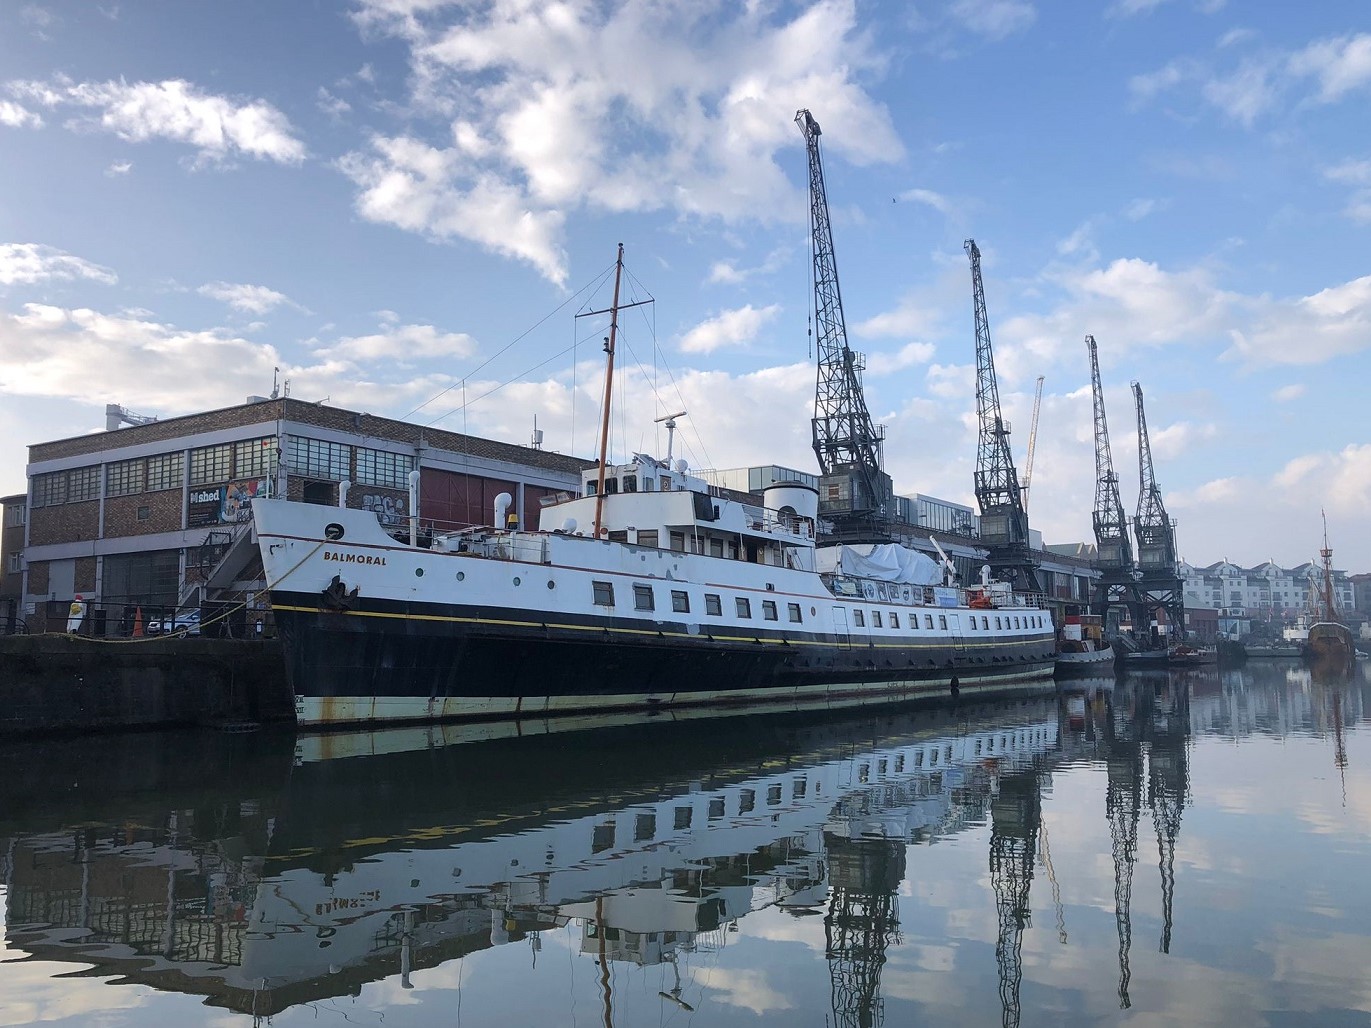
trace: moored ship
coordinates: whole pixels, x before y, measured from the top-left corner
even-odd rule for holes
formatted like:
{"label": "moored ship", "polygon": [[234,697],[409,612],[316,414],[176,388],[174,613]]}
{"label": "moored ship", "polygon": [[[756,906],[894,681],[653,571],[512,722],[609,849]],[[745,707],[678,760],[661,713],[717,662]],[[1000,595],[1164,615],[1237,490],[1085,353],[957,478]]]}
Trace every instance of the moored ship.
{"label": "moored ship", "polygon": [[1323,579],[1319,586],[1315,619],[1309,626],[1304,652],[1306,661],[1314,671],[1326,673],[1345,673],[1354,665],[1355,648],[1351,631],[1338,612],[1332,580],[1331,548],[1328,546],[1326,516],[1324,522],[1324,545],[1320,552]]}

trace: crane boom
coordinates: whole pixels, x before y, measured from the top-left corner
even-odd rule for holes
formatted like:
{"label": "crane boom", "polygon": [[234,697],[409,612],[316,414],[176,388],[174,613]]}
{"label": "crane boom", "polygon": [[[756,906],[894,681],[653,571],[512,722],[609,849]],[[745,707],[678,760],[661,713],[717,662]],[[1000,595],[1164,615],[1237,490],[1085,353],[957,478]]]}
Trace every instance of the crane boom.
{"label": "crane boom", "polygon": [[1026,512],[1028,507],[1035,453],[1040,410],[1044,380],[1045,376],[1039,375],[1036,382],[1035,396],[1028,443],[1025,460],[1025,470],[1022,485],[1023,504]]}
{"label": "crane boom", "polygon": [[1096,485],[1093,524],[1098,550],[1099,566],[1114,569],[1132,569],[1133,557],[1126,517],[1121,499],[1117,474],[1113,467],[1098,360],[1098,349],[1094,335],[1086,335],[1086,342],[1090,360],[1094,415],[1094,426]]}
{"label": "crane boom", "polygon": [[1176,558],[1173,527],[1164,505],[1160,489],[1156,481],[1146,421],[1142,388],[1135,380],[1131,385],[1135,398],[1139,440],[1139,460],[1140,490],[1135,522],[1138,550],[1138,563],[1144,571],[1152,569],[1175,573]]}
{"label": "crane boom", "polygon": [[813,447],[823,476],[820,485],[820,513],[831,520],[880,534],[880,526],[888,519],[893,487],[882,469],[879,448],[883,434],[873,423],[864,398],[861,379],[863,360],[848,345],[819,145],[820,126],[807,109],[801,109],[794,117],[807,143],[812,240],[812,266],[818,358],[815,410],[812,421]]}
{"label": "crane boom", "polygon": [[1036,565],[1030,556],[1028,522],[1021,488],[1009,445],[1010,428],[1001,412],[981,269],[980,251],[974,240],[968,239],[964,245],[970,261],[972,275],[977,367],[976,396],[979,427],[976,470],[974,476],[975,493],[981,510],[980,541],[988,548],[991,570],[1008,574],[1018,588],[1041,592]]}

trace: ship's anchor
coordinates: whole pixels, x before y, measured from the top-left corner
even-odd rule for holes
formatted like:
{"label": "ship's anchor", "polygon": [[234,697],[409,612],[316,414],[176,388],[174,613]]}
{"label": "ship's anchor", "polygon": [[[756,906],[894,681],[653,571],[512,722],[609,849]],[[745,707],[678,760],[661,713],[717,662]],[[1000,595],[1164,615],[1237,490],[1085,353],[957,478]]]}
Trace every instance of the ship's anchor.
{"label": "ship's anchor", "polygon": [[321,606],[326,610],[341,612],[351,610],[356,607],[359,587],[353,586],[349,592],[339,575],[335,575],[328,586],[321,591]]}

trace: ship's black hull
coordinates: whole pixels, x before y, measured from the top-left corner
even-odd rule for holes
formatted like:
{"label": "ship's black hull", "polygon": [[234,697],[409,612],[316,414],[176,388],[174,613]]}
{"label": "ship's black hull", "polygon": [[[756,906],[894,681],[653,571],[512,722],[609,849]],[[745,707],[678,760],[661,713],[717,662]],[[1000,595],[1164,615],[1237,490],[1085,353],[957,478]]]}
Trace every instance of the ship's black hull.
{"label": "ship's black hull", "polygon": [[[366,698],[426,700],[433,717],[494,716],[525,713],[757,701],[759,692],[782,699],[826,698],[880,690],[885,682],[895,694],[935,693],[1051,674],[1054,662],[1052,633],[1026,639],[902,640],[840,644],[812,634],[759,626],[741,638],[736,628],[691,633],[684,624],[663,621],[647,632],[638,621],[558,615],[556,625],[535,621],[529,612],[427,604],[420,609],[369,599],[346,613],[319,610],[317,596],[277,594],[272,599],[299,710],[303,699]],[[355,705],[335,718],[350,723],[385,718],[357,713]],[[311,722],[336,720],[327,708],[304,719]],[[469,698],[477,702],[467,706],[450,702]]]}

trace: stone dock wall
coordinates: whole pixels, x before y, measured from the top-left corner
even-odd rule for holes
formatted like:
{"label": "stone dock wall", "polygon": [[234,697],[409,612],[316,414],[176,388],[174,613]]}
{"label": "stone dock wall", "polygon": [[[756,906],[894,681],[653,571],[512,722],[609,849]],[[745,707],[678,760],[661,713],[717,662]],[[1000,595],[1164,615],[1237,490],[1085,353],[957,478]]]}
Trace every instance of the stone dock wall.
{"label": "stone dock wall", "polygon": [[294,721],[294,700],[286,679],[280,643],[273,641],[178,638],[120,641],[105,641],[51,634],[0,637],[0,737],[194,726],[224,727]]}

